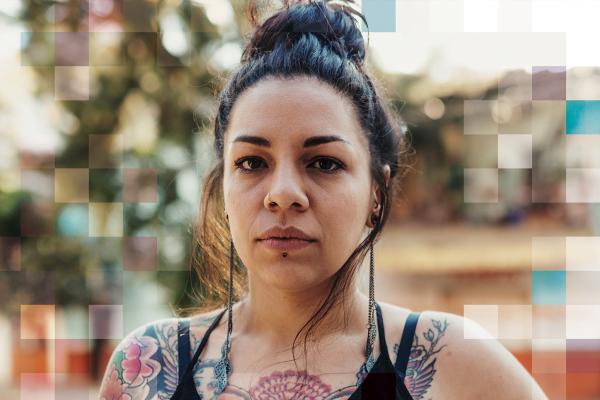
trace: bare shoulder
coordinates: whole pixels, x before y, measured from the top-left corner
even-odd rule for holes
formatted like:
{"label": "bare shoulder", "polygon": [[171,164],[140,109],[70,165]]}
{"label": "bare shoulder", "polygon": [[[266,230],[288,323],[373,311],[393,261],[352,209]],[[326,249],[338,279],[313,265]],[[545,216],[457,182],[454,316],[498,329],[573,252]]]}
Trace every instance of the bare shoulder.
{"label": "bare shoulder", "polygon": [[413,341],[405,382],[406,386],[413,395],[421,395],[423,399],[459,399],[463,400],[478,399],[504,400],[513,399],[547,400],[546,396],[529,373],[507,348],[476,322],[463,316],[447,312],[426,310],[421,313]]}

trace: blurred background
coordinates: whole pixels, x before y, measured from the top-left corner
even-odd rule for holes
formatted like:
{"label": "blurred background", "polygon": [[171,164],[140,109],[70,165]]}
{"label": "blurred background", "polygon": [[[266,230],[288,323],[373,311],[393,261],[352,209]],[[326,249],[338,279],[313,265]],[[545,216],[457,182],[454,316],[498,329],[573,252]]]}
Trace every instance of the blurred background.
{"label": "blurred background", "polygon": [[[244,14],[246,0],[0,0],[0,296],[0,392],[5,399],[95,398],[109,356],[120,339],[134,328],[192,305],[193,276],[191,272],[192,226],[198,210],[201,179],[213,162],[211,117],[222,79],[236,66],[251,28]],[[597,50],[599,4],[585,0],[367,0],[357,3],[369,23],[368,65],[407,124],[415,154],[401,197],[381,240],[375,247],[377,299],[417,310],[441,310],[473,318],[504,344],[534,376],[551,399],[600,400],[600,92],[600,55]]]}

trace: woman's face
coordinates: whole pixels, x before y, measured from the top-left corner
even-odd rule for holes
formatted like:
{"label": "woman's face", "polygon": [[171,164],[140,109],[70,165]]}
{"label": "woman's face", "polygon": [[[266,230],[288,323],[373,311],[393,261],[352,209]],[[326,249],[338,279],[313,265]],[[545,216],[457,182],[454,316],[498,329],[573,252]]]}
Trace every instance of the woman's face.
{"label": "woman's face", "polygon": [[[370,225],[369,218],[378,195],[370,175],[368,145],[350,101],[339,94],[328,85],[314,78],[301,78],[286,81],[269,77],[243,92],[234,104],[224,142],[224,200],[234,245],[252,280],[257,279],[268,286],[292,291],[303,290],[325,283],[344,263],[368,232]],[[275,226],[299,228],[316,241],[300,249],[287,251],[287,257],[282,256],[283,250],[272,249],[258,239],[265,231]],[[325,136],[335,136],[338,140],[308,143],[304,141]]]}

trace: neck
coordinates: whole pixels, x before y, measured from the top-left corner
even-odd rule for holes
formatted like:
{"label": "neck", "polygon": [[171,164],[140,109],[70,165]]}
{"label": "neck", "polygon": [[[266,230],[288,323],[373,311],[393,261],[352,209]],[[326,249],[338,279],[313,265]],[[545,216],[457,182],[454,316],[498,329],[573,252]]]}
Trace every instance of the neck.
{"label": "neck", "polygon": [[[272,287],[265,288],[249,280],[249,295],[240,302],[235,323],[238,334],[250,337],[259,337],[264,339],[275,348],[291,348],[294,339],[299,331],[317,309],[329,291],[329,282],[321,286],[293,292],[281,290]],[[368,297],[360,292],[355,285],[351,285],[344,301],[336,302],[327,313],[319,324],[311,333],[312,340],[321,341],[327,337],[360,335],[366,337],[368,317]],[[307,328],[306,326],[297,340],[302,340]]]}

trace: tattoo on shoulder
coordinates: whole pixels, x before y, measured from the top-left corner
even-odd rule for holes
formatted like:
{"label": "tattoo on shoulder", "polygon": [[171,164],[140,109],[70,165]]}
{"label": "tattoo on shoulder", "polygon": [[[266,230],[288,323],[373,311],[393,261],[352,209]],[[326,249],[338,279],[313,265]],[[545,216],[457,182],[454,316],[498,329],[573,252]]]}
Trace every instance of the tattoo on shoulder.
{"label": "tattoo on shoulder", "polygon": [[[431,324],[433,328],[429,327],[422,333],[422,337],[427,343],[427,347],[419,342],[420,337],[415,335],[412,344],[409,359],[407,365],[406,374],[404,382],[406,387],[415,400],[424,400],[427,391],[431,385],[436,371],[435,363],[437,359],[434,355],[441,351],[446,345],[439,347],[439,341],[444,335],[449,324],[445,318],[443,322],[436,319],[431,319]],[[394,351],[397,355],[399,344],[394,344]]]}

